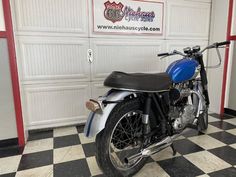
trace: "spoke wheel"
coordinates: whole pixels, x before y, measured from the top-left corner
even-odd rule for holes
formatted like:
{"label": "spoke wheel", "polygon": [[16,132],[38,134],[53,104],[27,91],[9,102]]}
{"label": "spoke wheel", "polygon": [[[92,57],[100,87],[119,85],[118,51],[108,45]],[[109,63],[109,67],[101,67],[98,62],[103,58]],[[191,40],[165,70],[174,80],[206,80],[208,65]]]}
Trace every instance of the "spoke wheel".
{"label": "spoke wheel", "polygon": [[111,177],[132,176],[140,170],[145,164],[148,158],[141,158],[131,162],[127,163],[127,158],[133,155],[138,153],[142,150],[143,146],[142,139],[142,115],[143,103],[140,98],[134,98],[117,104],[112,111],[109,116],[104,129],[96,137],[96,159],[99,166],[102,170],[106,176]]}
{"label": "spoke wheel", "polygon": [[138,110],[136,111],[131,111],[127,113],[123,116],[121,118],[114,128],[111,135],[110,142],[109,153],[110,159],[114,167],[115,167],[120,170],[127,170],[134,167],[142,158],[139,159],[129,164],[125,162],[126,158],[136,154],[139,153],[142,147],[140,141],[140,137],[142,134],[142,112]]}

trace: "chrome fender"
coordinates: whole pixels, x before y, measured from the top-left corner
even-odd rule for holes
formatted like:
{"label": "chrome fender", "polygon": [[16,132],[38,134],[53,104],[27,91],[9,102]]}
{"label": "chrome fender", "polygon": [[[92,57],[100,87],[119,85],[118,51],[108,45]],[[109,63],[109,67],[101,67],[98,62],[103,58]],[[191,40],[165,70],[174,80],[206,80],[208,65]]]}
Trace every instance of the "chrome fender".
{"label": "chrome fender", "polygon": [[[113,109],[117,104],[118,103],[111,103],[113,104],[108,104],[102,111],[101,113],[91,112],[90,113],[85,126],[84,131],[85,136],[90,138],[95,136],[101,131],[105,128],[105,125],[108,118],[110,114]],[[117,92],[113,92],[106,97],[106,100],[109,101],[115,101],[122,100],[126,97],[130,95],[135,94],[135,92],[123,91],[115,91]]]}

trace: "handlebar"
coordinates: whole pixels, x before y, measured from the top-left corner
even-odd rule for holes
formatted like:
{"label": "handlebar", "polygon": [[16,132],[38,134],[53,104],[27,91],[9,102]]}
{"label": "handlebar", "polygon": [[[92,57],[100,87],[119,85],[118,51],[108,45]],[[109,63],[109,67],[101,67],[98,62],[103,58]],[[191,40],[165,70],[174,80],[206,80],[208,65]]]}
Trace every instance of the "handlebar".
{"label": "handlebar", "polygon": [[[225,42],[221,42],[213,43],[213,44],[208,46],[201,51],[197,52],[199,53],[203,53],[205,50],[214,48],[218,49],[218,47],[224,46],[230,44],[230,41],[223,41]],[[181,55],[186,57],[190,55],[186,54],[186,55],[181,52],[174,50],[173,52],[167,53],[168,52],[164,53],[160,53],[156,56],[163,58],[174,55]],[[195,52],[191,53],[194,54],[194,53]]]}
{"label": "handlebar", "polygon": [[222,42],[216,43],[216,47],[222,46],[230,44],[230,41],[226,41]]}
{"label": "handlebar", "polygon": [[223,41],[225,42],[213,43],[213,44],[208,46],[201,51],[200,53],[203,53],[205,50],[214,48],[217,49],[222,46],[230,44],[230,41]]}
{"label": "handlebar", "polygon": [[160,53],[156,56],[160,57],[169,55],[169,53]]}

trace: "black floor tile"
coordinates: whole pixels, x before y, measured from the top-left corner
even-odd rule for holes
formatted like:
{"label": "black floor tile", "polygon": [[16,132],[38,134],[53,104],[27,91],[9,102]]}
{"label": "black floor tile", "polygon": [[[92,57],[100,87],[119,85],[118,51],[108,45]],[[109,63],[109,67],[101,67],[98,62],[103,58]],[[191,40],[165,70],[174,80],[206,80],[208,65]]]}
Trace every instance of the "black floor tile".
{"label": "black floor tile", "polygon": [[84,125],[80,125],[76,126],[78,133],[83,133],[84,131]]}
{"label": "black floor tile", "polygon": [[217,122],[212,122],[208,123],[214,126],[224,130],[228,130],[231,129],[236,128],[236,126],[226,122],[221,121],[215,121]]}
{"label": "black floor tile", "polygon": [[209,113],[211,114],[207,114],[213,117],[218,119],[222,119],[224,117],[219,114],[213,113]]}
{"label": "black floor tile", "polygon": [[96,150],[95,143],[89,143],[85,144],[82,144],[83,149],[86,157],[90,157],[95,155]]}
{"label": "black floor tile", "polygon": [[223,131],[222,132],[218,132],[210,134],[209,135],[214,138],[221,141],[222,142],[226,144],[232,144],[236,143],[236,136],[233,135],[227,132]]}
{"label": "black floor tile", "polygon": [[91,175],[88,165],[85,159],[80,159],[82,160],[78,160],[66,162],[54,165],[54,176],[57,177],[90,177]]}
{"label": "black floor tile", "polygon": [[209,151],[220,158],[229,163],[232,165],[236,165],[236,149],[233,148],[229,146],[225,146],[223,147],[222,147],[210,150]]}
{"label": "black floor tile", "polygon": [[198,176],[204,174],[201,170],[191,163],[188,160],[181,156],[181,157],[172,158],[172,159],[165,160],[158,162],[161,167],[171,176],[176,177],[193,177]]}
{"label": "black floor tile", "polygon": [[187,139],[184,139],[180,140],[174,141],[174,147],[176,148],[177,152],[178,152],[183,155],[196,152],[197,152],[205,150],[196,144]]}
{"label": "black floor tile", "polygon": [[208,115],[210,115],[210,116],[220,119],[230,119],[234,117],[232,115],[224,114],[222,117],[220,114],[212,113]]}
{"label": "black floor tile", "polygon": [[147,159],[146,163],[156,162],[150,157],[147,157]]}
{"label": "black floor tile", "polygon": [[29,132],[29,136],[28,141],[37,140],[41,139],[52,138],[53,136],[53,130],[45,130],[47,131],[33,132]]}
{"label": "black floor tile", "polygon": [[27,154],[22,155],[20,163],[18,169],[18,171],[32,168],[44,166],[48,165],[53,164],[53,150],[48,150],[50,151],[44,151],[35,153]]}
{"label": "black floor tile", "polygon": [[80,140],[78,135],[76,133],[75,135],[71,135],[59,137],[55,137],[54,140],[54,148],[59,148],[69,146],[76,145],[80,144]]}
{"label": "black floor tile", "polygon": [[229,168],[218,171],[208,174],[210,177],[235,177],[236,175],[236,168],[230,167],[232,168]]}
{"label": "black floor tile", "polygon": [[233,115],[228,114],[224,114],[223,117],[223,119],[228,119],[235,118],[235,116]]}
{"label": "black floor tile", "polygon": [[8,174],[0,175],[0,177],[15,177],[16,173],[10,173]]}
{"label": "black floor tile", "polygon": [[14,146],[12,147],[0,148],[0,158],[7,157],[11,156],[20,155],[22,154],[24,149],[23,147]]}
{"label": "black floor tile", "polygon": [[195,136],[204,135],[204,133],[198,131],[193,129],[188,130],[186,133],[183,134],[184,137],[191,137]]}
{"label": "black floor tile", "polygon": [[0,149],[3,148],[9,147],[18,146],[18,138],[10,138],[12,139],[0,140]]}

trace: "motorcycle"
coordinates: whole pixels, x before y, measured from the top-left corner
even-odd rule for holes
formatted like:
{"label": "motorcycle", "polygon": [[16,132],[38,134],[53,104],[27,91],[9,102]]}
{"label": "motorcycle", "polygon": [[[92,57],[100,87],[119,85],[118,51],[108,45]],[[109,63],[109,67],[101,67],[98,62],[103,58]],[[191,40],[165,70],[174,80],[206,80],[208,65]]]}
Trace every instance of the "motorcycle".
{"label": "motorcycle", "polygon": [[131,176],[138,172],[145,164],[149,156],[153,155],[170,146],[173,151],[174,156],[176,152],[173,141],[187,130],[192,129],[199,131],[203,131],[207,129],[208,125],[208,108],[210,103],[208,94],[207,83],[208,85],[207,75],[203,59],[203,54],[206,50],[215,48],[219,58],[219,63],[216,67],[221,65],[221,57],[218,49],[231,43],[228,41],[215,43],[201,50],[199,46],[185,48],[182,52],[175,50],[169,53],[162,53],[157,56],[164,58],[169,56],[178,55],[183,57],[169,65],[166,72],[153,74],[135,73],[130,74],[116,71],[112,72],[104,81],[104,86],[112,88],[104,95],[95,100],[91,99],[86,103],[86,107],[91,111],[84,129],[84,133],[86,137],[96,137],[95,141],[96,147],[96,159],[99,166],[108,177]]}

